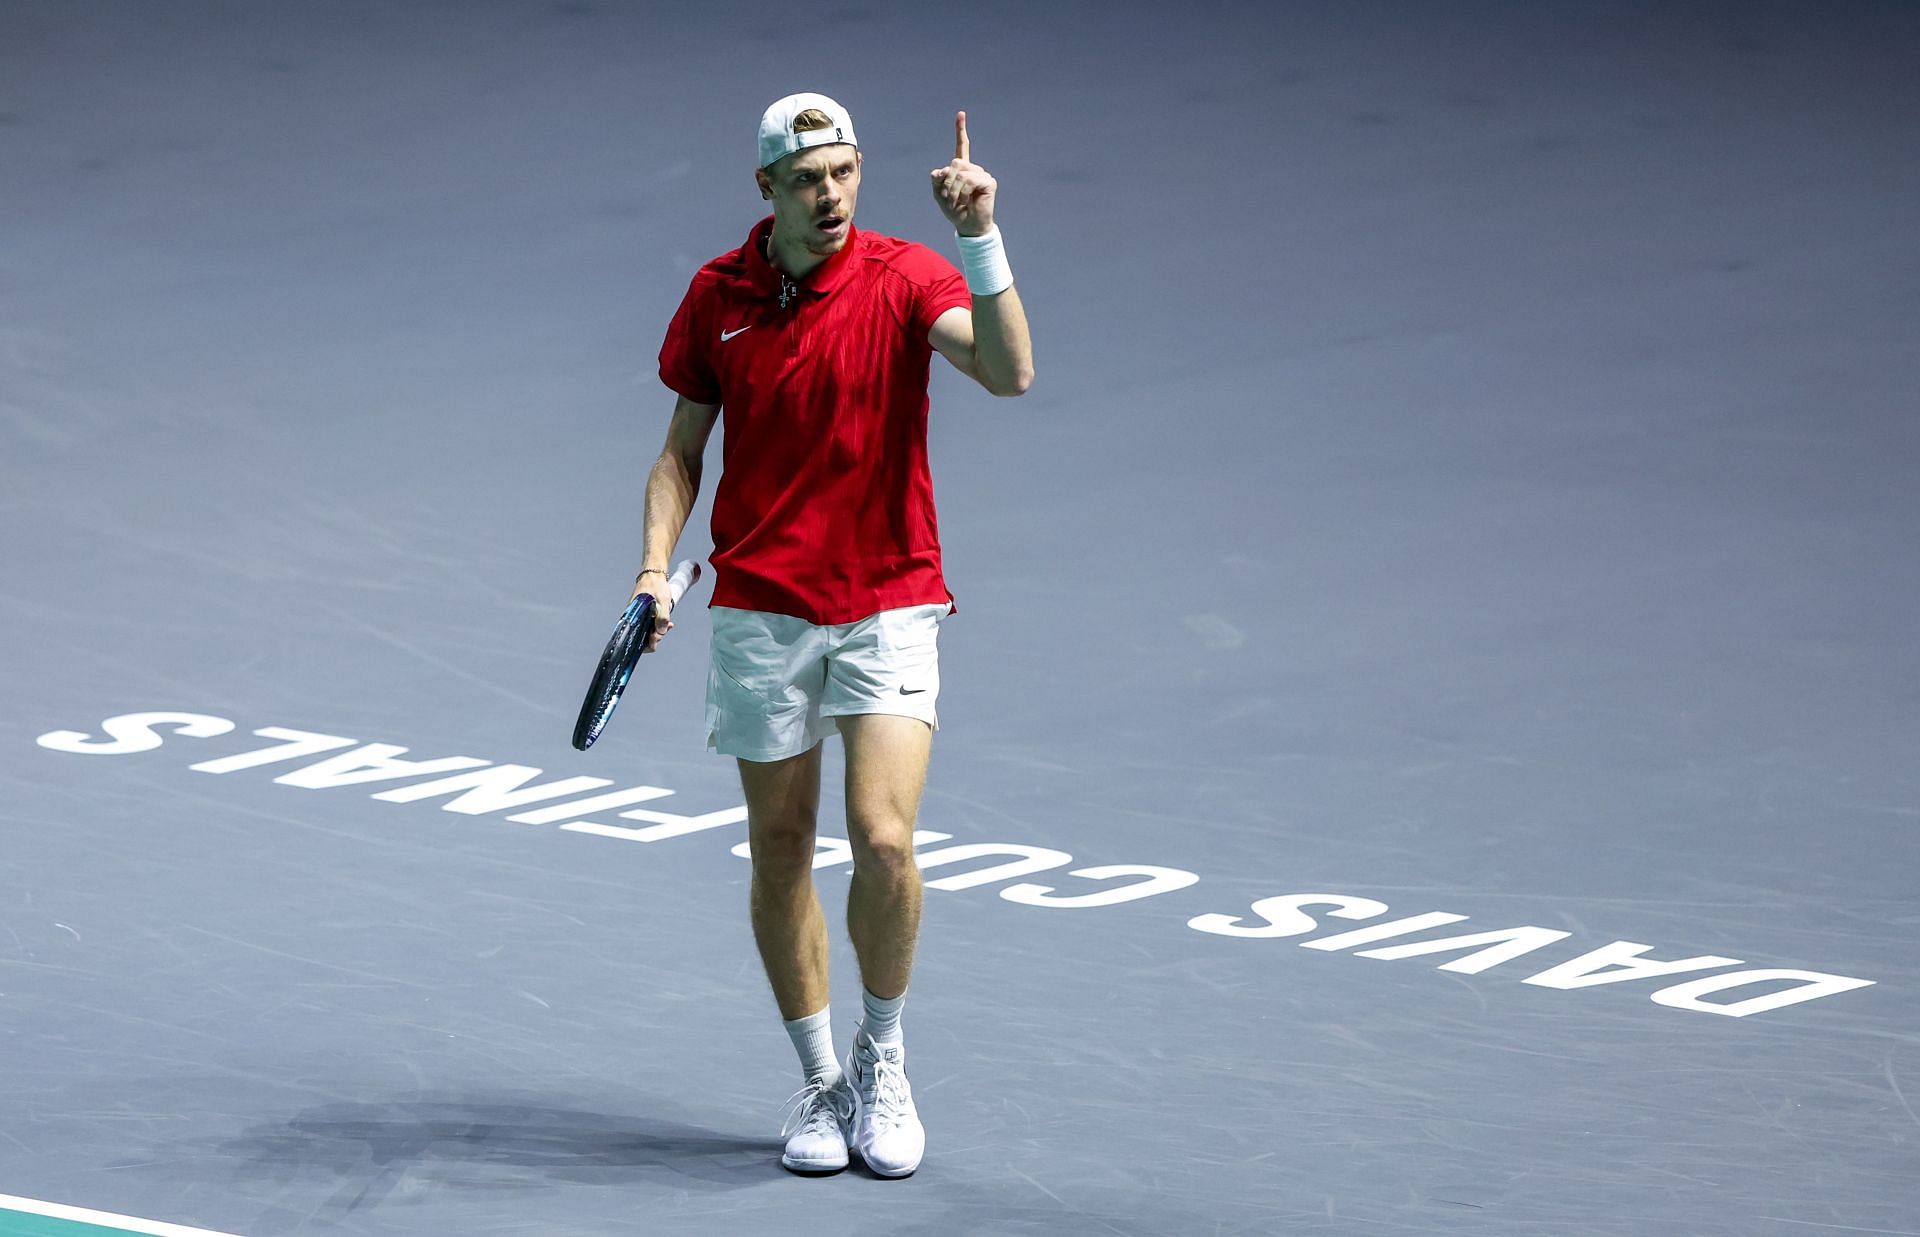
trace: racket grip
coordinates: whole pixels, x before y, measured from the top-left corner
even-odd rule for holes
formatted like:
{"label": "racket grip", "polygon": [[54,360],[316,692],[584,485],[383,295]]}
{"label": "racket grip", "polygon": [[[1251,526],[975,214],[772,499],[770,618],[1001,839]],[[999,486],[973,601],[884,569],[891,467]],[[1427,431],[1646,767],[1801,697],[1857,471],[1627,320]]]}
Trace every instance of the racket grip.
{"label": "racket grip", "polygon": [[673,604],[677,606],[682,596],[701,576],[701,569],[698,563],[691,559],[683,560],[675,566],[668,582],[669,593]]}

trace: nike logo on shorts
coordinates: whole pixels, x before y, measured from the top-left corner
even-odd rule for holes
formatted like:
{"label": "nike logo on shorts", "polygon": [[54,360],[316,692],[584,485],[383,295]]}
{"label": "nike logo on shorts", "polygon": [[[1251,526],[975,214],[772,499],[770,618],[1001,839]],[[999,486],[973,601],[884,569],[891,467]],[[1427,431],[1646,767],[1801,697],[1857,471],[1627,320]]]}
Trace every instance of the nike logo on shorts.
{"label": "nike logo on shorts", "polygon": [[899,689],[899,694],[904,695],[923,694],[927,689],[923,688],[919,689],[910,689],[902,685]]}
{"label": "nike logo on shorts", "polygon": [[750,329],[752,324],[729,331],[723,329],[720,334],[721,341],[724,342]]}

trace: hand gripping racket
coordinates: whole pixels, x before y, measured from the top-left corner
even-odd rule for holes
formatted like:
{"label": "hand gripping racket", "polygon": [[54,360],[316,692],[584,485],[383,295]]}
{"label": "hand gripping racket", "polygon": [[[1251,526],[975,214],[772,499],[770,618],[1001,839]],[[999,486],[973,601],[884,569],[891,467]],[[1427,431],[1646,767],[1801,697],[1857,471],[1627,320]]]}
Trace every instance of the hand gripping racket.
{"label": "hand gripping racket", "polygon": [[[612,715],[654,628],[656,600],[652,594],[640,593],[629,602],[604,650],[582,705],[573,733],[572,745],[584,752],[594,743]],[[685,559],[676,566],[668,582],[668,589],[675,605],[700,575],[699,564]]]}

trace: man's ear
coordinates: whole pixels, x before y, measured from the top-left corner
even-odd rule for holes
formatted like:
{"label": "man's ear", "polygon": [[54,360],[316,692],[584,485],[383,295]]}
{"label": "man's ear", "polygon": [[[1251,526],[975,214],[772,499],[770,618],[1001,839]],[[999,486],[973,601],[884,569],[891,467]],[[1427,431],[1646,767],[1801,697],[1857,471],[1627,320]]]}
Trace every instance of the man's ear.
{"label": "man's ear", "polygon": [[765,169],[755,169],[755,179],[763,200],[771,200],[772,185],[769,175]]}

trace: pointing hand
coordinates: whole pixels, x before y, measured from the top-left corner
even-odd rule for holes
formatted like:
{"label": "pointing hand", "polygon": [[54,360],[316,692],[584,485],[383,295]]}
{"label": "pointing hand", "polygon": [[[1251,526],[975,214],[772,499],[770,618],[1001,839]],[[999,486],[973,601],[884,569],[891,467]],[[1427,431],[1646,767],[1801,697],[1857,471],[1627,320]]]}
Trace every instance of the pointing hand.
{"label": "pointing hand", "polygon": [[970,158],[970,141],[966,125],[966,113],[960,110],[956,115],[956,138],[954,159],[947,165],[931,172],[932,190],[937,204],[959,234],[973,236],[983,235],[992,229],[995,194],[998,182]]}

